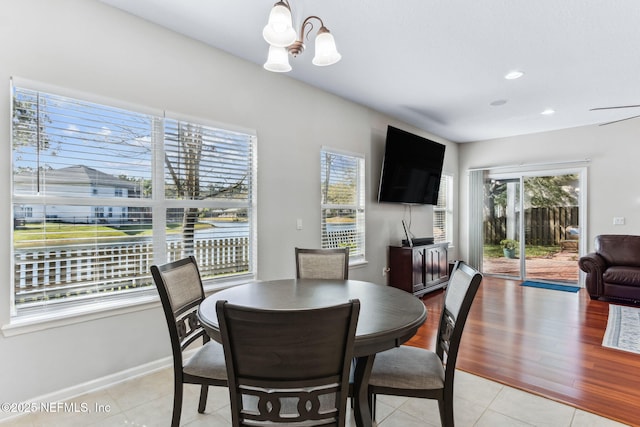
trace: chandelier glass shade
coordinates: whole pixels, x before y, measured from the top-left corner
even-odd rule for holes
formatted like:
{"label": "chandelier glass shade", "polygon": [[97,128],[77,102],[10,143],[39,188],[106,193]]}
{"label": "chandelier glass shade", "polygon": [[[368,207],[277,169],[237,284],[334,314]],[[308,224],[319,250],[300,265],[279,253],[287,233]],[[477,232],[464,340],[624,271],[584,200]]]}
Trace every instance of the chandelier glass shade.
{"label": "chandelier glass shade", "polygon": [[296,33],[292,25],[292,18],[290,8],[284,2],[280,1],[274,5],[270,13],[267,25],[263,28],[263,37],[271,46],[280,47],[287,47],[296,41]]}
{"label": "chandelier glass shade", "polygon": [[337,62],[341,59],[341,55],[337,50],[333,35],[323,26],[318,32],[315,41],[315,55],[312,61],[313,64],[317,66],[324,66],[331,65]]}
{"label": "chandelier glass shade", "polygon": [[264,64],[264,68],[269,71],[276,72],[286,72],[291,71],[292,68],[288,60],[288,53],[286,47],[279,47],[271,45],[269,49],[268,57],[266,63]]}

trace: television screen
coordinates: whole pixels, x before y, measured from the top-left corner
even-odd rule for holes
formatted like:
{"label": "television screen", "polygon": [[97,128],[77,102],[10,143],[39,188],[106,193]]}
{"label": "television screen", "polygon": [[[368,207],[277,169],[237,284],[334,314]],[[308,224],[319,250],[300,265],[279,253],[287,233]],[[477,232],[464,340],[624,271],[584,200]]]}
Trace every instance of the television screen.
{"label": "television screen", "polygon": [[437,201],[445,149],[444,145],[388,125],[383,163],[378,196],[378,202],[391,202],[413,204],[427,204],[436,205]]}

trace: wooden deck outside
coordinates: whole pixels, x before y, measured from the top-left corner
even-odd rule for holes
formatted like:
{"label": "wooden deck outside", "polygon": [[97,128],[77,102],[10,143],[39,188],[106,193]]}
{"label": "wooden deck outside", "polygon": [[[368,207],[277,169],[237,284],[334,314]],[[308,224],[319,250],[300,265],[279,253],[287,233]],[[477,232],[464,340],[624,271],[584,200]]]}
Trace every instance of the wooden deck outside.
{"label": "wooden deck outside", "polygon": [[[527,280],[545,280],[577,283],[579,270],[578,265],[578,252],[571,249],[557,253],[550,257],[531,258],[527,258],[526,263]],[[483,261],[483,271],[485,274],[513,276],[519,277],[520,273],[520,259],[496,258],[488,258]]]}

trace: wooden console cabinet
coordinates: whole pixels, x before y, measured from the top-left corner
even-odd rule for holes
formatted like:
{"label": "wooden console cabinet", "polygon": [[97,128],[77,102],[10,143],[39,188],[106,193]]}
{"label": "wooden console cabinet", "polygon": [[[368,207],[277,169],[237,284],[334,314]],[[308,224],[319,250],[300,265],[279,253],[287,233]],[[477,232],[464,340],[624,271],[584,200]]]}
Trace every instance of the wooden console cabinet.
{"label": "wooden console cabinet", "polygon": [[419,297],[429,292],[446,287],[449,277],[448,252],[448,243],[436,243],[438,244],[424,245],[411,247],[397,246],[389,246],[389,261],[388,284],[411,293]]}

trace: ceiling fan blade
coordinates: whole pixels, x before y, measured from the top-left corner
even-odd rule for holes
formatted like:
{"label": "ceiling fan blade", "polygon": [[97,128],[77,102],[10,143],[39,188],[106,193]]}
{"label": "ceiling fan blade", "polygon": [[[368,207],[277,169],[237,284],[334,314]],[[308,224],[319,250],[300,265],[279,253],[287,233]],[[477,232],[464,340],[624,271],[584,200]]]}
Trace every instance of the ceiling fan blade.
{"label": "ceiling fan blade", "polygon": [[607,107],[603,107],[593,108],[588,111],[606,110],[615,109],[633,108],[640,107],[640,105],[629,105],[625,106],[621,106]]}
{"label": "ceiling fan blade", "polygon": [[624,121],[629,120],[640,117],[640,115],[636,115],[634,116],[633,116],[617,120],[599,124],[599,126],[603,126],[620,122]]}

